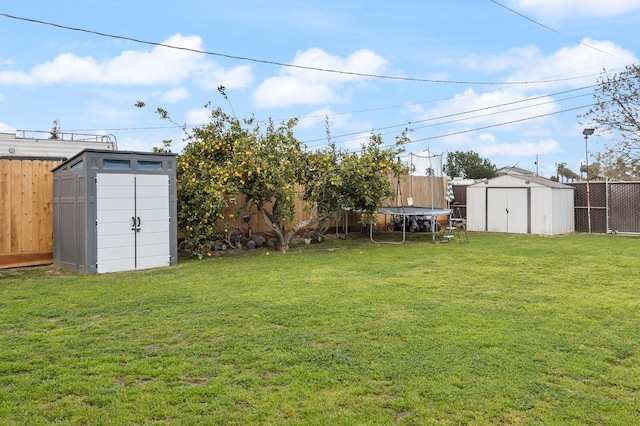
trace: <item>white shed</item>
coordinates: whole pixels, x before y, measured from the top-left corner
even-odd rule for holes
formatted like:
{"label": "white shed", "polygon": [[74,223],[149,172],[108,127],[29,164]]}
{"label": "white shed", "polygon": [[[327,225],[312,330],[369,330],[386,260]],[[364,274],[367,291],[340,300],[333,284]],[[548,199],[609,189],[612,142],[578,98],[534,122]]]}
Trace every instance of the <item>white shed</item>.
{"label": "white shed", "polygon": [[549,180],[543,177],[514,175],[505,175],[471,185],[467,188],[467,230],[472,231],[502,232],[509,233],[552,235],[564,234],[574,232],[575,228],[574,209],[574,192],[573,187]]}

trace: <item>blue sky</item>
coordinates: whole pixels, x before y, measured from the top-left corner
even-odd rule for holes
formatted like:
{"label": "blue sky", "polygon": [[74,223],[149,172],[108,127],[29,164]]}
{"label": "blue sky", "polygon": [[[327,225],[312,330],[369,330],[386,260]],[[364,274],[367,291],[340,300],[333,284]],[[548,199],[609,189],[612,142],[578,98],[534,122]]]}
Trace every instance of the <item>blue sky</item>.
{"label": "blue sky", "polygon": [[[151,111],[159,106],[167,110],[178,124],[201,125],[208,121],[207,101],[241,118],[254,115],[258,120],[300,118],[295,135],[311,149],[326,145],[325,119],[328,115],[333,143],[355,151],[371,132],[380,133],[389,145],[404,128],[413,128],[406,151],[416,153],[428,148],[435,153],[473,150],[500,167],[513,165],[534,171],[548,177],[555,172],[555,164],[563,162],[577,172],[586,155],[580,115],[593,103],[593,86],[604,69],[615,73],[638,61],[639,47],[640,0],[499,0],[448,0],[383,2],[353,1],[164,1],[23,0],[2,2],[0,19],[0,130],[48,130],[57,119],[63,132],[116,135],[120,150],[149,150],[166,139],[174,140],[174,152],[181,150],[183,133]],[[611,141],[612,135],[596,134],[588,140],[592,154]],[[117,36],[112,37],[25,21],[15,16]],[[181,50],[128,40],[133,39],[191,49]],[[220,84],[227,88],[228,102],[216,91]],[[134,108],[136,101],[144,101],[150,109]]]}

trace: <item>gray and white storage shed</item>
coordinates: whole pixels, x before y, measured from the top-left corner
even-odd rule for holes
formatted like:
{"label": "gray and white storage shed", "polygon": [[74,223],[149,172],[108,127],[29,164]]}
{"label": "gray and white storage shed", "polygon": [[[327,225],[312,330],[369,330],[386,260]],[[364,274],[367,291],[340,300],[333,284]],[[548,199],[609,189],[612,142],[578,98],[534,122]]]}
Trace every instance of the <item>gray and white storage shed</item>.
{"label": "gray and white storage shed", "polygon": [[153,268],[177,264],[176,154],[98,150],[86,149],[53,169],[54,195],[53,215],[54,225],[53,261],[55,266],[80,273],[103,273]]}
{"label": "gray and white storage shed", "polygon": [[480,231],[546,235],[554,235],[570,233],[575,231],[574,206],[574,191],[572,187],[541,177],[520,175],[505,175],[493,179],[481,181],[467,187],[467,231]]}

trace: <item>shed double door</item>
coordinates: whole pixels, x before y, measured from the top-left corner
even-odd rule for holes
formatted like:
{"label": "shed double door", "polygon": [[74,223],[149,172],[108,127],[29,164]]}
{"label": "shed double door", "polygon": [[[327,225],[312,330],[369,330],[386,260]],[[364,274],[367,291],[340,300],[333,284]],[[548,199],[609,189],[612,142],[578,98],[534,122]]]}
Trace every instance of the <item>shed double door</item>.
{"label": "shed double door", "polygon": [[165,175],[121,174],[107,174],[103,173],[96,176],[96,197],[97,219],[96,224],[97,272],[102,273],[151,268],[170,265],[170,225],[169,202],[169,177]]}
{"label": "shed double door", "polygon": [[517,233],[525,234],[529,232],[529,194],[527,188],[488,188],[487,193],[487,231],[492,232]]}

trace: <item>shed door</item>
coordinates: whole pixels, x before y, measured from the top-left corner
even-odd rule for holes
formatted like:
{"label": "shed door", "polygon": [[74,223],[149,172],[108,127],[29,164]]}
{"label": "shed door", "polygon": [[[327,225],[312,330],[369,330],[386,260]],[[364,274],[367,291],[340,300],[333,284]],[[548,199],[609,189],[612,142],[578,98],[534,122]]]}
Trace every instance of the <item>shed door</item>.
{"label": "shed door", "polygon": [[527,188],[488,188],[487,195],[487,231],[492,232],[520,233],[525,234],[529,232],[529,213],[528,192]]}
{"label": "shed door", "polygon": [[97,225],[97,271],[101,273],[151,268],[170,265],[169,222],[169,191],[168,176],[164,175],[98,174],[96,189]]}
{"label": "shed door", "polygon": [[144,269],[170,265],[170,232],[169,197],[169,177],[165,175],[136,175],[136,217],[140,218],[139,229],[135,234],[137,238],[136,247],[136,269]]}
{"label": "shed door", "polygon": [[136,234],[132,231],[133,219],[135,212],[135,194],[134,175],[120,174],[98,174],[96,188],[97,228],[97,271],[101,273],[130,270],[135,269],[135,250]]}

